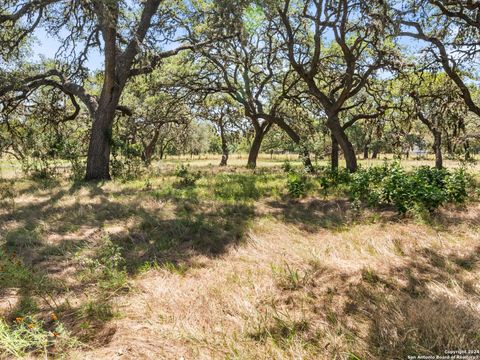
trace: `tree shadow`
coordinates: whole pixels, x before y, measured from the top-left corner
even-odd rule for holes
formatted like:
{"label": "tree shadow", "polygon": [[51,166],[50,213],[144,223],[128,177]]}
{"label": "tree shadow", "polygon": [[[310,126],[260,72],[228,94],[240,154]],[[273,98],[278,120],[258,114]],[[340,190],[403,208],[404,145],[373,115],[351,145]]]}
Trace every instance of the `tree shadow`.
{"label": "tree shadow", "polygon": [[[477,350],[480,346],[480,314],[478,310],[480,303],[480,289],[478,285],[478,272],[480,268],[480,247],[476,247],[463,254],[445,253],[429,248],[422,248],[405,255],[401,261],[392,262],[377,269],[365,268],[354,271],[328,266],[313,266],[305,271],[305,279],[298,287],[283,288],[281,295],[269,302],[275,304],[274,314],[290,314],[302,308],[302,322],[306,325],[295,336],[319,351],[318,357],[343,358],[380,359],[403,359],[417,355],[445,355],[446,350]],[[279,321],[272,321],[268,333],[276,333]]]}
{"label": "tree shadow", "polygon": [[313,233],[323,229],[330,229],[337,230],[341,229],[346,225],[353,222],[356,214],[352,210],[350,202],[345,199],[328,200],[316,199],[294,200],[286,198],[279,200],[270,200],[265,203],[270,208],[267,213],[277,219],[285,223],[294,225],[304,231]]}
{"label": "tree shadow", "polygon": [[[480,293],[475,280],[468,279],[470,275],[478,271],[478,262],[480,258],[479,246],[467,254],[461,256],[454,254],[443,254],[436,250],[429,248],[420,249],[405,265],[392,268],[388,277],[406,280],[390,289],[383,289],[373,284],[365,288],[364,294],[368,294],[365,309],[373,315],[368,342],[378,357],[397,359],[403,359],[410,355],[445,355],[446,350],[474,350],[480,347],[480,315],[478,311]],[[384,301],[375,302],[379,297],[383,297]],[[353,290],[352,295],[357,295]]]}
{"label": "tree shadow", "polygon": [[[137,274],[146,263],[162,266],[166,264],[181,264],[186,271],[195,264],[195,257],[202,256],[213,258],[221,256],[231,247],[241,243],[255,214],[253,204],[201,201],[192,193],[190,199],[168,196],[161,199],[162,206],[150,206],[155,199],[152,192],[127,189],[123,191],[112,191],[102,188],[101,184],[89,183],[67,189],[56,189],[42,190],[42,194],[35,201],[17,204],[10,212],[0,214],[0,238],[0,251],[14,256],[20,267],[12,270],[12,276],[18,273],[32,279],[44,279],[56,287],[42,286],[34,281],[10,283],[0,283],[0,293],[7,291],[12,286],[18,288],[16,304],[10,308],[6,317],[12,321],[23,312],[40,315],[56,311],[73,334],[84,334],[85,322],[96,333],[100,332],[110,317],[97,314],[96,305],[101,305],[104,300],[95,282],[85,281],[78,277],[84,269],[85,258],[95,258],[107,239],[119,247],[129,278]],[[71,197],[59,203],[61,199],[87,188],[89,201]],[[78,299],[91,299],[95,306],[86,311],[84,301]],[[122,230],[109,234],[108,227],[116,223]],[[39,307],[26,307],[25,304],[32,303],[34,298]],[[52,298],[58,299],[52,307]],[[82,337],[90,341],[95,337]]]}
{"label": "tree shadow", "polygon": [[141,209],[137,211],[140,221],[122,233],[112,236],[112,240],[122,248],[123,255],[127,261],[127,268],[130,274],[136,274],[145,263],[161,266],[166,263],[181,264],[185,270],[194,265],[191,260],[198,255],[214,258],[222,255],[231,247],[240,244],[243,240],[251,220],[255,215],[253,206],[246,204],[204,204],[186,200],[176,202],[172,214],[165,216]]}

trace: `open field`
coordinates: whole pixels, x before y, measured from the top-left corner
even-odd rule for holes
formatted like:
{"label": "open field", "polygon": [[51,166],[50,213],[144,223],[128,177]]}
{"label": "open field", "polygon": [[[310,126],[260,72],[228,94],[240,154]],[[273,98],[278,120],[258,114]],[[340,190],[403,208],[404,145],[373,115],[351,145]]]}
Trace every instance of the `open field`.
{"label": "open field", "polygon": [[480,0],[458,1],[411,0],[371,1],[270,0],[266,1],[2,0],[0,7],[0,359],[131,360],[221,360],[480,360],[480,42]]}
{"label": "open field", "polygon": [[[169,169],[173,168],[180,164],[186,164],[195,167],[216,167],[220,161],[218,155],[208,154],[202,154],[191,156],[170,156],[158,163],[152,165],[152,169],[156,170]],[[259,163],[258,168],[280,167],[284,161],[289,161],[296,166],[301,164],[297,154],[260,154],[258,158]],[[0,161],[0,178],[9,179],[23,177],[22,169],[20,163],[14,159],[4,159]],[[413,156],[408,159],[403,159],[397,160],[407,169],[424,165],[429,166],[433,166],[436,160],[431,156],[427,156],[420,158]],[[359,166],[368,167],[394,161],[394,154],[382,154],[376,159],[359,160]],[[231,154],[228,162],[230,166],[241,167],[245,166],[248,156],[247,154]],[[468,169],[475,173],[480,173],[480,156],[477,155],[474,162],[467,164]],[[445,159],[444,166],[451,169],[460,167],[463,164],[457,160],[451,160]],[[319,166],[329,166],[329,160],[325,159],[315,160],[315,164]],[[61,165],[67,172],[69,167],[68,162],[60,162]],[[340,166],[344,166],[344,162],[340,161]]]}
{"label": "open field", "polygon": [[[284,157],[261,156],[259,167],[254,173],[243,167],[245,160],[232,155],[229,168],[217,168],[217,158],[189,160],[192,169],[201,170],[201,176],[194,186],[180,186],[173,170],[182,159],[169,159],[154,166],[152,172],[135,181],[77,184],[61,179],[38,182],[19,177],[6,168],[1,171],[4,176],[16,180],[3,180],[0,213],[0,315],[7,321],[0,329],[0,358],[15,355],[75,359],[401,359],[413,354],[442,354],[447,349],[480,349],[480,204],[472,199],[462,206],[444,206],[425,221],[399,215],[392,209],[354,208],[341,188],[325,193],[314,177],[306,197],[296,200],[288,196],[285,175],[280,168]],[[36,346],[22,346],[16,337],[23,338]],[[413,160],[402,164],[408,168],[422,164]],[[478,176],[480,169],[475,165],[469,169]],[[458,166],[447,161],[446,166]]]}

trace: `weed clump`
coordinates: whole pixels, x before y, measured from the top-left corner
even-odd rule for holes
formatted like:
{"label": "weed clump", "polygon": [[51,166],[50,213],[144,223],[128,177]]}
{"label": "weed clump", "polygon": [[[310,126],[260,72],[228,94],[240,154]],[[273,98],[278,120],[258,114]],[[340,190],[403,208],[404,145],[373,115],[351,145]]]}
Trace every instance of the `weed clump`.
{"label": "weed clump", "polygon": [[178,186],[183,187],[195,186],[196,182],[201,178],[201,172],[199,171],[194,172],[190,171],[189,166],[186,166],[182,164],[178,167],[177,168],[174,175],[179,178]]}
{"label": "weed clump", "polygon": [[114,243],[107,237],[104,237],[102,246],[98,250],[96,256],[92,258],[86,258],[82,261],[84,269],[80,274],[81,280],[98,283],[101,289],[114,292],[127,287],[127,274],[125,260],[122,254],[122,248]]}
{"label": "weed clump", "polygon": [[44,321],[36,319],[30,316],[22,317],[18,316],[10,326],[5,320],[0,319],[0,355],[8,355],[20,358],[32,353],[42,354],[47,357],[54,346],[57,353],[79,345],[78,340],[70,335],[61,322],[58,321],[57,316],[52,314],[51,324],[47,325]]}

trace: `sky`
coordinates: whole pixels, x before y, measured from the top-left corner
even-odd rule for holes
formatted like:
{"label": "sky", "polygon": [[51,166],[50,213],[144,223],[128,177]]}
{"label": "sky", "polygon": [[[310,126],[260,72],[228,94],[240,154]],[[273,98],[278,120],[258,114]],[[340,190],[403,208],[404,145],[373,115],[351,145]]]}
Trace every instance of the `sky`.
{"label": "sky", "polygon": [[[51,36],[44,28],[40,27],[34,31],[35,39],[32,44],[33,61],[36,62],[43,58],[52,59],[54,58],[60,46],[60,42],[56,38]],[[98,70],[103,68],[103,55],[98,51],[91,51],[88,58],[86,66],[92,71]],[[404,37],[400,39],[400,44],[410,49],[410,51],[417,52],[422,48],[422,42],[409,38]]]}
{"label": "sky", "polygon": [[[32,52],[34,57],[33,61],[39,61],[42,57],[52,59],[54,57],[60,46],[59,41],[55,38],[51,36],[46,32],[44,28],[37,28],[34,33],[35,39],[32,45]],[[96,52],[91,52],[87,62],[87,65],[90,70],[97,70],[102,68],[103,64],[103,58],[99,52],[95,51]]]}

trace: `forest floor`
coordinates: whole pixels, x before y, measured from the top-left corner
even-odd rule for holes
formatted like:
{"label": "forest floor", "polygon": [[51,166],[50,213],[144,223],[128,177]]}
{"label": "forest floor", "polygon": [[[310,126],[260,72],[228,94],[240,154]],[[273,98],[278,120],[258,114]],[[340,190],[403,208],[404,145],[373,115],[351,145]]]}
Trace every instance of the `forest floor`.
{"label": "forest floor", "polygon": [[263,161],[255,172],[234,166],[222,169],[214,165],[217,159],[192,160],[192,169],[201,171],[202,176],[194,186],[181,186],[174,172],[176,161],[167,161],[140,180],[91,184],[77,184],[61,179],[40,182],[21,178],[1,181],[0,230],[0,357],[19,356],[84,359],[404,359],[413,354],[443,355],[446,350],[480,349],[480,203],[472,202],[460,207],[443,207],[427,220],[399,216],[391,209],[360,209],[353,207],[341,189],[327,194],[314,185],[304,199],[294,200],[287,195],[286,176],[280,168],[281,160]]}

